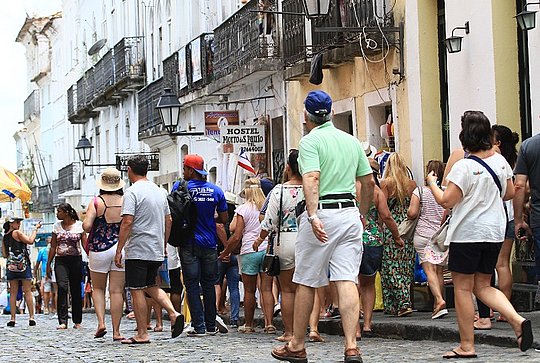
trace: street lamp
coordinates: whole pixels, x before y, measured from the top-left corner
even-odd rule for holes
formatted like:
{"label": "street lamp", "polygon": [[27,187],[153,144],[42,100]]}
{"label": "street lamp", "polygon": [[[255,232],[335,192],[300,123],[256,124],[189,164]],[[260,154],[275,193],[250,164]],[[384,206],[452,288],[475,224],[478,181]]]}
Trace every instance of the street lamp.
{"label": "street lamp", "polygon": [[97,167],[108,166],[116,166],[116,164],[88,164],[91,158],[91,154],[94,147],[85,135],[83,135],[75,148],[78,152],[80,161],[83,163],[83,166],[88,166],[92,167],[93,166]]}
{"label": "street lamp", "polygon": [[526,9],[528,5],[539,5],[540,3],[540,2],[533,2],[531,3],[526,3],[523,8],[523,11],[516,15],[515,17],[521,30],[525,31],[530,30],[535,28],[536,24],[535,20],[537,11],[529,11]]}
{"label": "street lamp", "polygon": [[181,103],[179,101],[177,96],[173,93],[171,88],[165,88],[163,94],[161,95],[155,108],[158,110],[161,119],[164,127],[167,131],[170,136],[186,136],[190,135],[194,136],[199,135],[204,135],[204,132],[196,132],[180,131],[176,131],[179,122],[180,116]]}
{"label": "street lamp", "polygon": [[470,29],[469,26],[469,22],[467,21],[463,27],[456,27],[452,30],[451,37],[445,39],[445,44],[447,49],[449,53],[456,53],[461,51],[462,41],[463,37],[461,36],[456,36],[454,35],[454,31],[459,30],[465,30],[465,34],[469,34]]}
{"label": "street lamp", "polygon": [[329,14],[330,0],[303,0],[304,4],[306,18],[313,19],[326,16]]}

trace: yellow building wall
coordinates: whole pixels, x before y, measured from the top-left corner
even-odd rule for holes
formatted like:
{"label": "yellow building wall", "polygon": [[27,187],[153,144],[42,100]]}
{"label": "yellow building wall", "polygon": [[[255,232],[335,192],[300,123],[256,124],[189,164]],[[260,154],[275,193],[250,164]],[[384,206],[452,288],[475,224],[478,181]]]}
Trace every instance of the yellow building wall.
{"label": "yellow building wall", "polygon": [[518,52],[516,28],[516,21],[512,14],[516,14],[516,5],[515,1],[504,1],[492,0],[493,32],[493,42],[495,67],[496,103],[496,119],[490,122],[505,125],[514,131],[521,130],[520,120],[519,97],[518,62]]}
{"label": "yellow building wall", "polygon": [[422,128],[423,158],[424,162],[432,159],[442,160],[443,154],[441,117],[440,98],[439,67],[438,46],[438,7],[436,1],[418,1],[418,5],[420,69],[421,100],[422,110]]}

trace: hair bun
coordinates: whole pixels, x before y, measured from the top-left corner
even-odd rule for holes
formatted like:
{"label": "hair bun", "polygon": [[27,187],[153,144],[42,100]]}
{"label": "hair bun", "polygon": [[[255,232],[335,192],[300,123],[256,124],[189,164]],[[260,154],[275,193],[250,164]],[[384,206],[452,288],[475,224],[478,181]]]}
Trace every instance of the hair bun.
{"label": "hair bun", "polygon": [[519,134],[517,132],[513,132],[512,135],[512,140],[514,144],[520,143],[519,142],[519,138],[520,140]]}

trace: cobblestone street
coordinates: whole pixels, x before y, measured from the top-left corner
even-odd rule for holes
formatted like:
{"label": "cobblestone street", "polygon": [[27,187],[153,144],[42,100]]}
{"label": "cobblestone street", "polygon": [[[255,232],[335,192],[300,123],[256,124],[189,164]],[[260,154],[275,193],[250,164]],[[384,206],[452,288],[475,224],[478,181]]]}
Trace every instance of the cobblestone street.
{"label": "cobblestone street", "polygon": [[[16,328],[5,327],[9,317],[4,315],[0,319],[0,332],[2,347],[0,356],[3,362],[35,362],[39,361],[62,362],[256,362],[277,362],[270,355],[271,347],[281,344],[272,336],[262,334],[260,328],[258,333],[249,335],[232,332],[215,336],[196,337],[187,337],[185,333],[175,340],[170,339],[169,321],[165,321],[165,331],[161,333],[151,333],[152,343],[138,346],[127,346],[112,341],[112,331],[100,339],[93,339],[96,321],[94,314],[83,315],[83,330],[70,329],[63,331],[56,331],[57,320],[51,316],[37,315],[37,327],[28,327],[26,315],[18,315]],[[360,342],[365,362],[407,362],[411,361],[424,362],[445,361],[440,357],[444,351],[453,348],[455,344],[430,341],[411,341],[371,338]],[[486,345],[477,345],[476,349],[480,359],[468,360],[475,362],[540,362],[540,354],[531,349],[526,353],[522,353],[516,348],[505,348]],[[307,343],[309,362],[342,362],[342,337],[325,335],[326,343]],[[127,338],[135,327],[135,322],[124,319],[122,326],[123,333]],[[110,330],[110,315],[107,321]]]}

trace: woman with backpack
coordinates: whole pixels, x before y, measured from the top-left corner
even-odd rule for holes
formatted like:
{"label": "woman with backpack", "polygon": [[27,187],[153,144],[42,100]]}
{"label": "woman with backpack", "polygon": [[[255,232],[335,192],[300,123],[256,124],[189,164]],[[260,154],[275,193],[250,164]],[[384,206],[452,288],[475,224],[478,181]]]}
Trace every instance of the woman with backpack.
{"label": "woman with backpack", "polygon": [[26,236],[20,229],[22,218],[11,218],[3,224],[4,232],[4,236],[2,246],[2,256],[7,259],[6,269],[10,290],[10,300],[9,298],[11,320],[6,325],[14,328],[17,308],[16,303],[19,286],[19,282],[21,282],[27,307],[29,312],[29,325],[33,326],[37,325],[34,319],[34,307],[32,291],[32,270],[27,245],[34,244],[38,229],[42,226],[38,223],[30,236]]}
{"label": "woman with backpack", "polygon": [[89,233],[88,247],[89,267],[93,290],[92,296],[94,303],[98,324],[94,337],[99,338],[104,336],[107,332],[105,324],[105,291],[107,287],[107,279],[109,282],[110,307],[114,342],[124,339],[120,333],[120,323],[122,315],[123,299],[123,291],[125,283],[125,275],[124,268],[120,268],[115,265],[114,260],[122,218],[121,213],[121,208],[123,200],[123,188],[125,183],[121,178],[120,172],[114,168],[108,168],[102,172],[101,176],[96,183],[100,193],[88,206],[83,226],[84,230]]}

